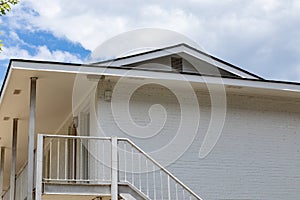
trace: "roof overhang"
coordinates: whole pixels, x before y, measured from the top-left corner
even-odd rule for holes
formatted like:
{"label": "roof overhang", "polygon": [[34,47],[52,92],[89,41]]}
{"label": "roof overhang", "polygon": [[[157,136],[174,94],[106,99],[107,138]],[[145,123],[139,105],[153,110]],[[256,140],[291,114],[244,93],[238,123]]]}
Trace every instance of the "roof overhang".
{"label": "roof overhang", "polygon": [[[18,118],[18,131],[17,154],[17,171],[21,170],[24,165],[27,161],[27,147],[29,124],[29,111],[30,77],[38,77],[37,88],[36,123],[36,129],[38,133],[56,133],[60,128],[70,113],[72,107],[71,103],[73,84],[75,75],[72,73],[60,73],[49,71],[20,69],[16,67],[18,62],[12,61],[8,70],[6,80],[3,84],[3,88],[1,93],[0,108],[0,144],[7,148],[5,160],[4,187],[7,188],[9,182],[11,151],[10,151],[12,143],[12,124],[13,118]],[[13,94],[15,90],[18,90],[17,94]]]}
{"label": "roof overhang", "polygon": [[176,81],[187,81],[193,83],[216,84],[222,84],[226,86],[230,86],[245,87],[255,89],[261,89],[272,90],[276,93],[281,92],[289,92],[300,93],[300,83],[294,82],[278,81],[247,78],[221,78],[217,76],[201,76],[197,74],[189,73],[178,73],[169,71],[157,70],[137,69],[126,67],[103,66],[93,65],[75,64],[71,64],[52,62],[33,61],[21,60],[13,60],[11,66],[12,69],[25,70],[35,71],[36,73],[41,72],[57,72],[75,74],[100,75],[123,77],[142,78]]}
{"label": "roof overhang", "polygon": [[[298,83],[275,81],[270,81],[258,79],[236,78],[223,78],[211,76],[201,76],[196,74],[184,73],[179,74],[170,72],[157,70],[135,69],[123,67],[111,67],[93,65],[71,64],[52,62],[21,60],[12,60],[8,69],[7,76],[2,89],[0,99],[0,136],[2,139],[0,141],[1,145],[10,148],[11,144],[12,126],[12,118],[19,118],[18,147],[18,158],[17,169],[20,169],[27,159],[27,145],[29,109],[30,77],[38,77],[37,92],[36,129],[38,133],[58,133],[62,126],[72,113],[72,95],[74,83],[77,74],[88,75],[103,75],[116,78],[142,79],[162,80],[171,82],[180,86],[183,81],[188,81],[195,88],[205,85],[218,85],[224,87],[226,91],[239,93],[241,95],[255,94],[256,95],[267,95],[300,99],[300,84]],[[9,164],[5,168],[7,177],[9,174]],[[19,94],[13,94],[16,89],[22,92]],[[11,120],[3,120],[8,116]]]}
{"label": "roof overhang", "polygon": [[[223,78],[211,76],[201,76],[196,74],[184,73],[176,73],[165,71],[127,68],[125,67],[110,67],[90,65],[60,63],[54,62],[35,61],[23,60],[12,60],[9,69],[7,78],[3,86],[3,90],[0,99],[0,122],[1,130],[0,137],[4,134],[10,135],[10,123],[3,121],[4,117],[17,118],[27,120],[29,115],[29,91],[30,77],[38,77],[38,86],[37,91],[38,95],[37,108],[37,120],[38,118],[37,129],[40,132],[56,132],[61,123],[72,110],[72,94],[76,75],[80,74],[89,76],[94,75],[103,75],[116,78],[145,79],[160,80],[168,81],[180,87],[182,81],[189,82],[195,88],[205,85],[218,85],[226,89],[226,92],[235,92],[241,94],[263,95],[276,96],[293,97],[300,98],[300,84],[298,83],[240,78]],[[15,89],[21,90],[21,94],[15,96],[13,93]],[[1,143],[7,140],[3,139]]]}

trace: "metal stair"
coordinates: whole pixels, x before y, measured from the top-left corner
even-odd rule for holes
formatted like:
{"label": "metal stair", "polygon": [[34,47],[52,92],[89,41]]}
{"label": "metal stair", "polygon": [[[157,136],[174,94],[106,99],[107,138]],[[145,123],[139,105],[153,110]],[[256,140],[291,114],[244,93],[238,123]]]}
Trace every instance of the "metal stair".
{"label": "metal stair", "polygon": [[[46,135],[38,134],[37,160],[36,175],[36,200],[44,199],[45,195],[62,195],[60,194],[95,196],[103,198],[111,198],[111,200],[118,200],[122,199],[127,200],[166,200],[181,199],[196,200],[202,200],[200,197],[140,148],[127,138],[117,138],[115,137],[105,138],[82,136]],[[69,164],[73,157],[76,161],[76,165]],[[84,164],[88,161],[88,165]]]}
{"label": "metal stair", "polygon": [[159,199],[163,200],[166,199],[170,200],[177,199],[202,200],[200,197],[184,184],[177,178],[162,166],[149,155],[136,145],[130,140],[126,138],[119,138],[118,141],[119,170],[119,182],[126,182],[135,187],[140,193],[144,195],[145,199]]}
{"label": "metal stair", "polygon": [[124,200],[151,200],[146,195],[142,193],[135,187],[132,184],[128,183],[126,184],[122,183],[124,184],[119,184],[119,197]]}

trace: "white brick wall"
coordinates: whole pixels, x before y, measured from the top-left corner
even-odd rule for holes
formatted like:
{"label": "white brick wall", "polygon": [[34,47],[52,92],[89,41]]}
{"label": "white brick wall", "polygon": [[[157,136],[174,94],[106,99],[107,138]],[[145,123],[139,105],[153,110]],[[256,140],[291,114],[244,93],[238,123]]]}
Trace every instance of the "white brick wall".
{"label": "white brick wall", "polygon": [[[201,112],[200,127],[197,135],[192,145],[178,160],[168,167],[170,171],[198,194],[205,199],[264,199],[282,199],[289,200],[300,199],[300,101],[292,98],[279,98],[263,96],[252,96],[228,94],[228,109],[224,128],[219,141],[211,153],[204,159],[198,159],[199,149],[207,129],[210,118],[210,101],[206,92],[197,92]],[[149,123],[148,108],[154,104],[161,104],[166,110],[168,114],[165,125],[159,134],[149,140],[130,138],[146,151],[152,151],[163,146],[173,138],[180,121],[180,107],[174,94],[166,89],[156,85],[147,85],[137,90],[132,97],[130,103],[130,113],[135,122],[141,126]],[[114,121],[111,111],[110,102],[103,101],[103,88],[99,88],[98,118],[100,126],[107,136],[115,135],[123,137],[129,137],[120,130]],[[186,104],[190,103],[187,96]]]}

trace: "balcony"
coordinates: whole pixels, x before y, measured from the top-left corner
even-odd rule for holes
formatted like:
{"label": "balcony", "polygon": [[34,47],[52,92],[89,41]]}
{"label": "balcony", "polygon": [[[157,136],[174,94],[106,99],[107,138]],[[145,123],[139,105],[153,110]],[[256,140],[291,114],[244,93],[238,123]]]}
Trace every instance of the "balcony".
{"label": "balcony", "polygon": [[[146,200],[151,199],[177,199],[200,200],[201,198],[192,191],[173,175],[127,138],[105,138],[78,136],[52,135],[39,134],[37,143],[35,173],[35,179],[33,195],[36,200],[45,199],[100,199],[105,200],[114,199],[142,199]],[[16,178],[16,199],[21,200],[26,199],[26,188],[27,165]],[[3,197],[4,200],[10,199],[8,190]]]}

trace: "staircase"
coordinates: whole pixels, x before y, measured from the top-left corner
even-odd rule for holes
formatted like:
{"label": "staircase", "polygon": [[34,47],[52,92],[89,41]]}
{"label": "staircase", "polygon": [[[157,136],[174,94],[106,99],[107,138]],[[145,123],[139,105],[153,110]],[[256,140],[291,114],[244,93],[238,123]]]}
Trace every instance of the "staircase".
{"label": "staircase", "polygon": [[78,136],[48,135],[40,134],[38,137],[37,158],[36,175],[36,200],[43,199],[49,199],[49,195],[53,195],[57,196],[56,200],[59,200],[59,195],[71,195],[80,196],[82,200],[84,195],[90,199],[108,199],[115,200],[119,199],[130,200],[166,200],[164,199],[172,200],[176,199],[201,200],[201,198],[173,175],[130,140],[126,138],[105,138]]}
{"label": "staircase", "polygon": [[150,198],[145,195],[145,194],[141,192],[136,188],[133,185],[129,184],[119,184],[119,196],[121,199],[128,200],[150,200]]}

